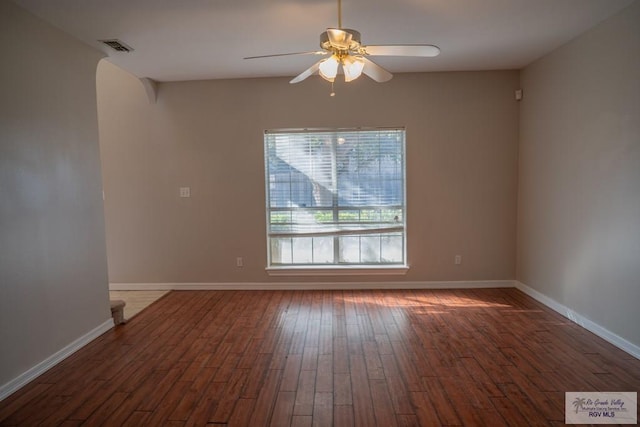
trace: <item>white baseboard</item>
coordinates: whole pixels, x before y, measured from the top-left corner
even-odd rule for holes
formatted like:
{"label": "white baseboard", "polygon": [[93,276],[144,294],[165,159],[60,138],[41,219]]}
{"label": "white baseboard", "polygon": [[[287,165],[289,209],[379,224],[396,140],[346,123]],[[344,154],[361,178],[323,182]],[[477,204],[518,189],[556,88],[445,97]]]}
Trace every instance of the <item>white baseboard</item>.
{"label": "white baseboard", "polygon": [[109,289],[113,291],[140,290],[346,290],[369,289],[468,289],[491,288],[503,288],[514,287],[514,280],[493,280],[491,281],[451,281],[391,282],[387,281],[379,282],[252,282],[230,283],[110,283]]}
{"label": "white baseboard", "polygon": [[83,347],[91,341],[104,333],[114,327],[114,323],[112,317],[92,330],[77,339],[54,354],[36,365],[14,379],[5,384],[0,387],[0,402],[4,399],[60,362]]}
{"label": "white baseboard", "polygon": [[635,357],[640,359],[640,346],[630,342],[584,316],[574,311],[560,303],[528,286],[518,281],[515,281],[515,287],[570,320],[605,340]]}

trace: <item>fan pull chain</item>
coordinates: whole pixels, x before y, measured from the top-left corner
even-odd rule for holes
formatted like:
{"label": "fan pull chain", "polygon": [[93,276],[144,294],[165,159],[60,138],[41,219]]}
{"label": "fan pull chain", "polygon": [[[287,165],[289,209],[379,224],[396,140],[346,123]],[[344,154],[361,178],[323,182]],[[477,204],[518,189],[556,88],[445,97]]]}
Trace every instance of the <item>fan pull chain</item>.
{"label": "fan pull chain", "polygon": [[334,86],[334,82],[332,80],[331,85],[331,91],[330,96],[333,97],[335,96]]}

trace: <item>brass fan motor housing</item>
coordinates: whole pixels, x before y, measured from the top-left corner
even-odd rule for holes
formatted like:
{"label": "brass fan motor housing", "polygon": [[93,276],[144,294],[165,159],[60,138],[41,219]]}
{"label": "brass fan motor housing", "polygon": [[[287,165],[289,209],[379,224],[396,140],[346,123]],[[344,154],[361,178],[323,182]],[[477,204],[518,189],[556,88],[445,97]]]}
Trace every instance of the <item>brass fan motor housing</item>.
{"label": "brass fan motor housing", "polygon": [[[341,28],[341,30],[348,33],[352,36],[350,44],[347,50],[352,51],[358,52],[361,47],[361,34],[356,30],[344,28]],[[326,31],[320,34],[320,47],[325,50],[332,52],[336,50],[336,48],[330,44],[328,33]]]}

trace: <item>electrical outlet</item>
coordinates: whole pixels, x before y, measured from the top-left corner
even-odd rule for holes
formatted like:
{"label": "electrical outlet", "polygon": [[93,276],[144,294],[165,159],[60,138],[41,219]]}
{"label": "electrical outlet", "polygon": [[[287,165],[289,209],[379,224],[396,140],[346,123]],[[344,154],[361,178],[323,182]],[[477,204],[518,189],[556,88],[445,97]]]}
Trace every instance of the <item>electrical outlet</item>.
{"label": "electrical outlet", "polygon": [[190,187],[180,187],[179,190],[179,196],[185,198],[191,197],[190,196]]}
{"label": "electrical outlet", "polygon": [[455,255],[454,262],[454,264],[459,265],[462,263],[462,256],[460,255]]}
{"label": "electrical outlet", "polygon": [[241,257],[237,257],[236,260],[236,266],[239,267],[243,267],[244,263],[243,262],[243,258]]}

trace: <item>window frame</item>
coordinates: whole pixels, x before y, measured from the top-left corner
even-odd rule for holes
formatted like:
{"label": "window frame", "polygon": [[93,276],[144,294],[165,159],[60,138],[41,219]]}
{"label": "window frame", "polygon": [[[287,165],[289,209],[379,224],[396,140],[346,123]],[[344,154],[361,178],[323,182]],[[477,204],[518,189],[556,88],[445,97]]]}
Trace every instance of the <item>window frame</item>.
{"label": "window frame", "polygon": [[[345,128],[303,128],[269,129],[264,131],[263,137],[265,184],[265,215],[267,256],[266,263],[266,270],[269,275],[280,276],[303,275],[314,275],[318,276],[333,275],[404,275],[409,269],[407,247],[407,182],[406,129],[403,125],[396,127],[367,127]],[[268,135],[289,133],[294,134],[329,133],[339,134],[332,137],[332,150],[336,150],[335,143],[340,133],[367,132],[398,131],[402,133],[401,157],[402,203],[399,207],[402,211],[402,221],[395,231],[402,233],[402,261],[398,262],[338,263],[334,254],[334,263],[321,264],[305,263],[292,263],[274,264],[272,258],[272,239],[283,233],[271,232],[271,214],[279,210],[286,211],[295,211],[296,207],[271,207],[270,186],[271,186]],[[332,212],[334,217],[342,210],[357,210],[361,212],[368,209],[397,209],[399,206],[341,206],[334,200],[332,206],[318,206],[311,208],[298,208],[304,211],[311,209]],[[394,231],[393,227],[381,229],[381,235],[385,232]],[[337,239],[341,232],[327,233]],[[334,242],[334,253],[339,251]],[[294,233],[303,237],[305,233]],[[368,233],[376,234],[365,231],[359,237]]]}

